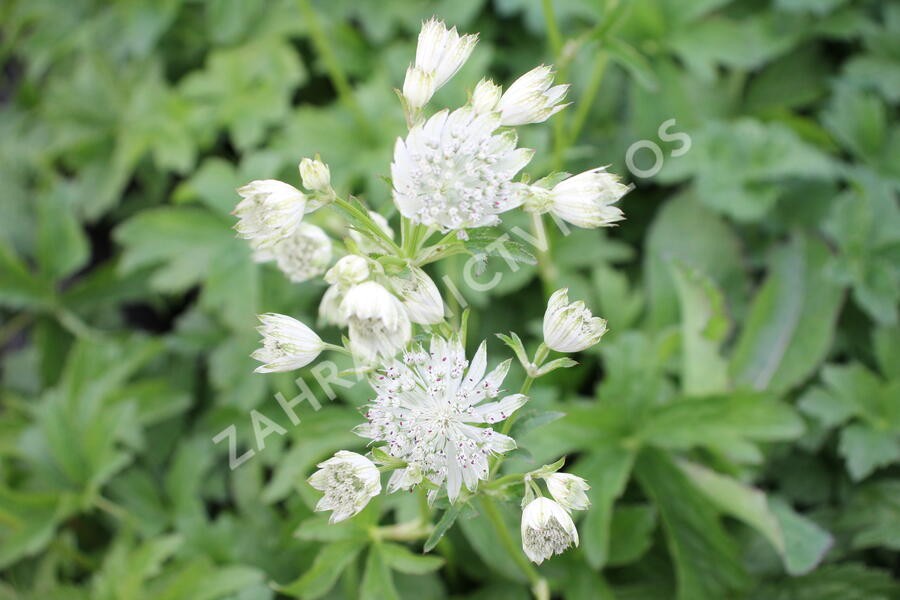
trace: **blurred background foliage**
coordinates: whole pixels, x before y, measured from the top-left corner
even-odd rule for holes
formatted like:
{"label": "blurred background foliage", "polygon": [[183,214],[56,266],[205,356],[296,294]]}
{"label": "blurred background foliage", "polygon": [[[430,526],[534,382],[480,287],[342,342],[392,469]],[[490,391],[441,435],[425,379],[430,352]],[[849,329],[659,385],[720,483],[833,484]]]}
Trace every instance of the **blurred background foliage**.
{"label": "blurred background foliage", "polygon": [[[575,103],[544,127],[523,128],[523,144],[537,149],[532,177],[563,166],[574,173],[602,163],[625,175],[625,151],[635,140],[651,140],[663,150],[663,170],[652,178],[625,177],[637,186],[621,203],[629,219],[614,230],[555,233],[550,267],[510,269],[492,258],[488,272],[503,272],[502,284],[487,293],[460,287],[475,310],[469,341],[488,337],[498,357],[504,350],[492,333],[516,329],[536,345],[546,289],[565,286],[609,320],[610,332],[580,366],[541,381],[517,436],[525,450],[506,465],[530,467],[568,452],[570,470],[591,478],[593,507],[580,519],[581,547],[540,567],[557,595],[564,598],[717,600],[722,598],[846,600],[898,598],[900,535],[900,208],[900,4],[865,0],[440,0],[269,0],[4,0],[0,5],[0,179],[0,366],[0,599],[57,599],[528,598],[528,587],[477,514],[464,514],[431,556],[421,557],[421,540],[401,545],[371,536],[374,526],[413,518],[416,498],[387,497],[348,524],[328,529],[310,510],[316,498],[303,481],[313,464],[337,449],[362,447],[350,430],[368,393],[361,383],[319,409],[300,407],[301,425],[291,425],[272,396],[298,392],[291,375],[252,376],[255,314],[273,310],[313,322],[321,285],[291,285],[273,267],[256,265],[231,229],[237,185],[274,176],[296,184],[298,159],[319,152],[332,169],[335,187],[392,216],[387,174],[394,139],[406,130],[396,96],[422,19],[434,15],[482,38],[469,64],[436,98],[438,105],[460,105],[484,71],[503,84],[540,62],[555,63]],[[230,424],[252,459],[230,472],[227,445],[211,439]],[[257,410],[288,430],[256,444],[249,411]],[[658,127],[669,119],[692,139],[689,152],[676,157],[681,142],[660,139]],[[436,272],[458,278],[461,261]]]}

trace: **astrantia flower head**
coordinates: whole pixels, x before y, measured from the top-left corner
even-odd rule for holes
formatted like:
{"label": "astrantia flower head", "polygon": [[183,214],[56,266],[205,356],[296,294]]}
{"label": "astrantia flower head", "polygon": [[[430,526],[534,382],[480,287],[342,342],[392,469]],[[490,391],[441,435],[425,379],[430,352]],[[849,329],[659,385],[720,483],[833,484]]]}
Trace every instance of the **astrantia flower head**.
{"label": "astrantia flower head", "polygon": [[629,191],[629,187],[621,183],[615,174],[605,172],[604,168],[598,168],[564,179],[549,189],[536,184],[531,187],[526,198],[526,210],[540,213],[548,212],[574,225],[585,228],[594,228],[611,225],[624,219],[623,211],[612,205]]}
{"label": "astrantia flower head", "polygon": [[546,498],[538,497],[531,501],[522,512],[521,531],[523,550],[530,560],[538,564],[551,557],[555,554],[560,554],[573,544],[577,547],[579,543],[578,533],[574,523],[568,512],[558,503]]}
{"label": "astrantia flower head", "polygon": [[317,226],[301,222],[294,233],[267,248],[261,248],[254,253],[254,261],[259,262],[266,262],[274,260],[282,272],[292,281],[297,283],[305,281],[324,273],[331,259],[332,253],[332,242],[325,232]]}
{"label": "astrantia flower head", "polygon": [[250,241],[253,248],[269,247],[293,233],[301,222],[306,206],[306,196],[291,185],[277,180],[256,180],[236,190],[242,198],[232,213],[240,219],[234,227],[239,236]]}
{"label": "astrantia flower head", "polygon": [[579,352],[597,343],[607,330],[606,320],[593,316],[590,310],[580,301],[569,303],[567,293],[569,289],[565,288],[556,291],[549,299],[543,322],[543,329],[544,341],[549,348],[561,352]]}
{"label": "astrantia flower head", "polygon": [[394,277],[390,279],[391,285],[404,305],[411,321],[420,324],[436,324],[444,321],[444,305],[438,288],[429,276],[421,269],[417,267],[410,267],[409,277]]}
{"label": "astrantia flower head", "polygon": [[433,18],[423,23],[418,39],[415,63],[408,70],[403,90],[405,99],[410,106],[417,109],[422,107],[428,102],[435,91],[441,87],[458,71],[468,58],[477,42],[478,35],[459,35],[455,27],[448,30],[443,22]]}
{"label": "astrantia flower head", "polygon": [[300,321],[284,315],[271,313],[258,316],[262,324],[257,329],[263,336],[263,346],[252,353],[251,358],[264,363],[254,371],[260,373],[295,370],[312,362],[324,348],[324,343],[314,331]]}
{"label": "astrantia flower head", "polygon": [[501,97],[498,108],[501,114],[502,125],[511,126],[542,122],[568,105],[559,103],[565,98],[569,85],[562,85],[552,86],[554,75],[551,67],[542,64],[523,75],[513,83]]}
{"label": "astrantia flower head", "polygon": [[371,498],[379,494],[381,490],[380,474],[375,464],[365,457],[356,453],[341,450],[331,458],[317,465],[320,469],[308,479],[310,485],[324,494],[315,507],[316,511],[333,510],[329,520],[332,524],[342,521],[357,514],[367,505]]}
{"label": "astrantia flower head", "polygon": [[409,342],[411,335],[411,324],[403,304],[378,282],[366,281],[349,289],[344,296],[340,306],[341,316],[348,323],[351,352],[368,363],[380,357],[389,359]]}
{"label": "astrantia flower head", "polygon": [[391,168],[394,186],[394,199],[402,215],[414,222],[449,230],[499,224],[498,215],[520,205],[527,187],[520,183],[515,183],[511,180],[531,159],[533,150],[516,147],[517,137],[513,130],[494,134],[500,123],[498,113],[479,114],[471,107],[463,107],[452,112],[440,111],[425,122],[412,128],[407,138],[397,140]]}
{"label": "astrantia flower head", "polygon": [[555,472],[544,476],[549,492],[555,500],[564,507],[570,510],[586,510],[590,505],[590,501],[585,492],[591,488],[584,479],[580,477],[566,473],[561,473]]}
{"label": "astrantia flower head", "polygon": [[[474,490],[479,481],[488,477],[488,458],[493,454],[505,453],[517,447],[513,439],[481,424],[491,425],[504,420],[528,400],[523,394],[508,395],[499,400],[483,403],[487,399],[497,398],[510,364],[508,359],[485,376],[487,362],[486,344],[482,343],[470,364],[465,358],[464,349],[458,339],[447,340],[433,335],[428,351],[419,346],[407,352],[402,361],[391,361],[381,373],[369,379],[377,396],[368,406],[366,415],[368,422],[354,430],[361,436],[385,443],[383,450],[392,456],[406,461],[436,485],[445,485],[450,502],[455,501],[463,484],[470,490]],[[408,475],[404,473],[396,476],[400,482]]]}

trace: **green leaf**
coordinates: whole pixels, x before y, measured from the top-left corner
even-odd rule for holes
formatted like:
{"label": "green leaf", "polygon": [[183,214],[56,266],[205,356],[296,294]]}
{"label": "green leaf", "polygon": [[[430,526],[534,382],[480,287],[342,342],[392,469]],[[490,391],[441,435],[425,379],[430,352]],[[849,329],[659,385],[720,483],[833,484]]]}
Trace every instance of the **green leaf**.
{"label": "green leaf", "polygon": [[297,598],[310,599],[320,598],[329,592],[343,571],[357,556],[365,546],[366,542],[358,540],[337,541],[323,546],[312,565],[300,578],[289,584],[275,588],[280,592]]}
{"label": "green leaf", "polygon": [[774,252],[770,264],[768,276],[755,297],[731,359],[730,370],[736,384],[745,384],[758,390],[786,391],[801,383],[810,376],[829,351],[843,297],[842,288],[824,277],[824,266],[830,255],[824,243],[796,234],[790,243]]}
{"label": "green leaf", "polygon": [[4,568],[25,557],[37,555],[52,541],[56,527],[73,512],[74,504],[71,497],[54,493],[15,491],[0,485],[0,568]]}
{"label": "green leaf", "polygon": [[360,588],[360,600],[399,600],[399,596],[395,587],[390,569],[386,561],[381,544],[376,543],[371,546],[366,563],[364,576]]}
{"label": "green leaf", "polygon": [[685,476],[663,451],[648,448],[641,451],[635,466],[638,482],[658,508],[666,534],[667,545],[675,565],[677,580],[677,597],[681,600],[716,600],[736,596],[735,592],[746,587],[748,580],[741,563],[737,546],[724,530],[711,504],[691,484]]}
{"label": "green leaf", "polygon": [[845,505],[839,521],[841,527],[853,532],[852,544],[854,548],[861,549],[881,547],[900,551],[900,480],[889,479],[887,480],[877,480],[855,488],[849,501]]}
{"label": "green leaf", "polygon": [[74,215],[72,204],[65,195],[63,186],[58,186],[52,190],[39,195],[37,203],[38,226],[37,237],[37,261],[43,276],[50,280],[56,280],[66,277],[83,266],[89,257],[89,246],[86,237]]}
{"label": "green leaf", "polygon": [[615,501],[625,490],[634,461],[635,455],[633,451],[613,444],[605,444],[593,451],[585,458],[579,461],[571,471],[589,480],[591,487],[588,493],[591,503],[582,525],[582,546],[589,564],[597,570],[607,564],[610,558],[612,511]]}
{"label": "green leaf", "polygon": [[32,306],[37,308],[52,303],[52,288],[49,283],[33,275],[9,247],[0,239],[0,304],[13,308],[20,308]]}
{"label": "green leaf", "polygon": [[731,478],[694,463],[680,461],[679,466],[698,488],[723,512],[743,521],[761,533],[772,545],[781,557],[788,572],[796,576],[811,571],[821,560],[833,541],[829,534],[810,521],[797,514],[786,505],[775,503],[770,506],[769,500],[763,492]]}
{"label": "green leaf", "polygon": [[877,430],[859,423],[854,423],[842,430],[838,448],[839,452],[844,458],[847,464],[847,468],[853,480],[860,481],[879,468],[900,461],[900,437],[896,432]]}
{"label": "green leaf", "polygon": [[682,321],[681,331],[682,341],[682,389],[686,395],[698,395],[720,393],[729,389],[727,365],[719,351],[720,346],[729,329],[729,323],[725,311],[723,297],[711,280],[698,272],[689,270],[680,265],[674,265],[672,270],[681,307]]}
{"label": "green leaf", "polygon": [[611,566],[619,566],[631,563],[642,557],[650,548],[653,542],[653,534],[657,524],[656,511],[652,506],[644,505],[617,506],[613,513],[611,523],[609,535],[611,542],[607,564]]}
{"label": "green leaf", "polygon": [[735,393],[725,396],[681,399],[659,408],[646,418],[638,432],[638,437],[646,442],[669,448],[683,449],[698,446],[705,446],[727,453],[732,449],[757,441],[776,441],[796,438],[804,432],[804,425],[802,420],[791,407],[766,394]]}
{"label": "green leaf", "polygon": [[638,84],[650,91],[656,91],[659,87],[659,82],[651,64],[646,58],[631,45],[617,38],[608,38],[604,43],[604,48],[609,52],[612,59],[625,69]]}
{"label": "green leaf", "polygon": [[443,536],[455,522],[465,504],[460,502],[448,507],[436,524],[434,529],[424,544],[424,552],[430,552],[438,543]]}
{"label": "green leaf", "polygon": [[387,543],[381,544],[381,551],[385,562],[390,568],[407,574],[416,575],[420,575],[432,572],[441,568],[444,564],[444,558],[433,556],[418,555],[413,553],[403,546],[397,544]]}
{"label": "green leaf", "polygon": [[900,586],[888,572],[855,563],[827,565],[807,575],[764,585],[751,596],[751,600],[890,600],[900,595]]}

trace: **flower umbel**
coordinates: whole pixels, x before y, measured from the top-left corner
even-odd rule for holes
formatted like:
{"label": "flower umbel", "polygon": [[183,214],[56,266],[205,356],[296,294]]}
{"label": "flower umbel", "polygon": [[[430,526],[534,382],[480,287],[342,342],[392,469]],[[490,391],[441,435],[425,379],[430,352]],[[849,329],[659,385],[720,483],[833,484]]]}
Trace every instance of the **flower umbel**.
{"label": "flower umbel", "polygon": [[607,323],[605,319],[594,317],[589,309],[580,301],[569,303],[567,294],[568,289],[564,288],[554,292],[549,300],[543,322],[543,334],[545,343],[552,349],[561,352],[579,352],[598,343],[607,330]]}
{"label": "flower umbel", "polygon": [[333,510],[329,522],[333,524],[344,520],[357,514],[367,505],[371,498],[379,494],[381,490],[380,474],[375,464],[365,457],[356,453],[340,450],[331,458],[317,465],[320,469],[308,479],[310,485],[324,494],[315,507],[316,511]]}
{"label": "flower umbel", "polygon": [[503,126],[513,126],[543,122],[569,104],[558,104],[564,99],[569,88],[568,84],[553,86],[554,72],[550,66],[541,65],[524,74],[511,85],[499,100],[498,108],[501,114],[501,121]]}
{"label": "flower umbel", "polygon": [[254,254],[254,261],[259,262],[266,262],[274,260],[282,272],[293,282],[297,283],[309,280],[324,273],[331,259],[332,253],[332,242],[325,232],[317,226],[301,222],[294,233],[280,240],[270,247],[258,249]]}
{"label": "flower umbel", "polygon": [[[370,378],[370,383],[378,396],[369,404],[366,414],[368,422],[354,429],[360,436],[387,443],[382,449],[390,455],[406,461],[436,485],[445,485],[450,502],[455,501],[463,484],[470,490],[474,490],[479,481],[488,477],[490,455],[508,452],[517,446],[512,438],[480,425],[490,425],[505,420],[528,400],[523,394],[508,395],[497,401],[482,403],[486,399],[496,398],[510,365],[507,359],[485,376],[487,362],[486,344],[482,343],[470,364],[465,358],[464,350],[459,340],[433,336],[428,351],[420,346],[406,353],[403,360],[389,363],[384,371]],[[398,481],[409,481],[408,474],[396,475]]]}
{"label": "flower umbel", "polygon": [[501,221],[497,215],[519,206],[527,189],[524,184],[512,182],[512,178],[530,161],[534,151],[516,147],[517,137],[514,131],[494,133],[500,125],[499,115],[495,113],[478,114],[472,107],[463,107],[452,112],[440,111],[425,122],[412,128],[407,138],[397,140],[391,169],[394,186],[394,199],[402,215],[414,222],[449,230],[494,225]]}
{"label": "flower umbel", "polygon": [[258,316],[262,324],[257,329],[263,336],[263,346],[252,353],[251,358],[265,363],[254,370],[258,373],[295,370],[308,364],[316,358],[325,347],[324,343],[314,331],[300,321],[285,315],[270,313]]}
{"label": "flower umbel", "polygon": [[234,227],[239,236],[250,241],[252,248],[263,248],[271,246],[293,233],[301,222],[306,206],[306,196],[291,185],[277,180],[256,180],[236,190],[242,198],[232,213],[240,219]]}
{"label": "flower umbel", "polygon": [[523,511],[521,525],[521,533],[523,549],[530,560],[538,564],[551,557],[555,554],[560,554],[573,544],[577,547],[579,543],[578,533],[574,523],[568,512],[558,503],[546,498],[538,497],[531,501]]}
{"label": "flower umbel", "polygon": [[590,501],[585,492],[591,488],[583,478],[570,474],[557,472],[544,476],[549,492],[556,501],[564,507],[570,510],[586,510],[590,505]]}

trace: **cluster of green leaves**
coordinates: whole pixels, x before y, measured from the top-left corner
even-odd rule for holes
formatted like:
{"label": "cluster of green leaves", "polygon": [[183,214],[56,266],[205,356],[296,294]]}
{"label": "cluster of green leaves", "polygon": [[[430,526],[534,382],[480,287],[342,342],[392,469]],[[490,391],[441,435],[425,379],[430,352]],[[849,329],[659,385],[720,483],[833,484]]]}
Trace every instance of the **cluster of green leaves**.
{"label": "cluster of green leaves", "polygon": [[[568,470],[590,479],[592,507],[578,518],[582,546],[539,567],[563,598],[716,600],[728,597],[831,600],[899,598],[900,586],[892,577],[900,550],[900,120],[900,6],[874,0],[645,0],[593,2],[582,0],[299,1],[179,0],[13,0],[3,4],[0,103],[0,347],[0,598],[184,599],[529,597],[526,579],[489,527],[482,504],[430,509],[434,528],[421,527],[419,497],[382,496],[352,521],[334,527],[312,511],[317,496],[303,481],[317,462],[338,450],[364,447],[350,431],[367,396],[365,384],[339,389],[336,401],[296,409],[303,422],[294,426],[273,395],[296,396],[293,375],[252,375],[255,314],[272,310],[314,323],[321,284],[290,285],[273,267],[258,265],[231,229],[236,186],[274,176],[296,184],[298,159],[318,153],[330,164],[335,187],[392,217],[387,172],[394,140],[406,127],[392,88],[400,86],[421,19],[434,15],[482,36],[475,54],[435,103],[459,106],[485,70],[502,83],[541,62],[555,62],[575,101],[546,127],[521,128],[523,145],[538,149],[528,174],[534,179],[561,167],[573,173],[605,163],[624,175],[627,147],[644,138],[661,146],[664,168],[621,201],[629,220],[611,231],[551,231],[551,257],[531,265],[524,217],[510,212],[503,222],[528,259],[512,267],[499,255],[481,260],[479,277],[503,276],[488,292],[465,287],[461,280],[465,255],[442,261],[432,274],[453,279],[473,311],[468,325],[470,342],[515,329],[531,348],[538,344],[545,292],[563,286],[609,321],[610,333],[576,367],[540,379],[513,432],[522,447],[504,465],[524,472],[569,453]],[[253,458],[231,472],[227,446],[211,439],[233,423],[239,450],[254,449]],[[687,153],[676,155],[681,142],[660,139],[660,125],[669,120],[692,139]],[[515,532],[519,512],[513,499],[498,510]],[[286,434],[262,437],[250,411]],[[469,247],[488,246],[496,232],[475,235]]]}

